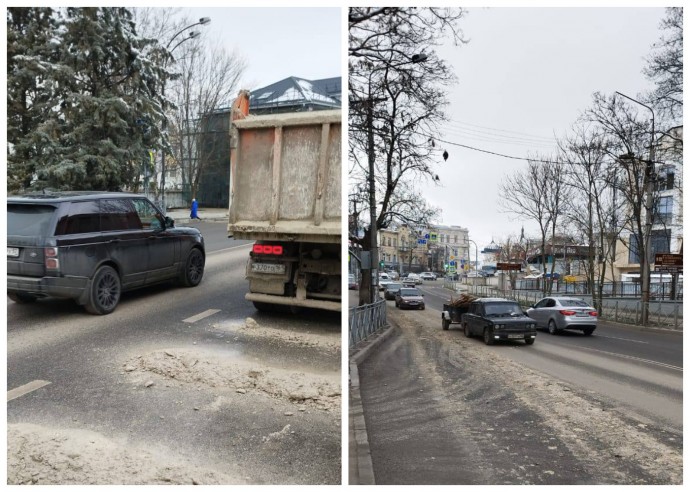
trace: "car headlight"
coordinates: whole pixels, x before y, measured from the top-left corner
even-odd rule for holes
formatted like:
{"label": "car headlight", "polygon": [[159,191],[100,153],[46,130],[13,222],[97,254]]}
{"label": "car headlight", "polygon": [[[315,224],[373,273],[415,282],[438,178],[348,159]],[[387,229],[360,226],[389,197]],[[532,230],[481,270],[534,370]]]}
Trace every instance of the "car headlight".
{"label": "car headlight", "polygon": [[505,328],[505,325],[501,324],[494,324],[494,329],[498,329],[499,330]]}
{"label": "car headlight", "polygon": [[536,327],[537,326],[533,323],[527,323],[526,326],[527,329],[535,329]]}

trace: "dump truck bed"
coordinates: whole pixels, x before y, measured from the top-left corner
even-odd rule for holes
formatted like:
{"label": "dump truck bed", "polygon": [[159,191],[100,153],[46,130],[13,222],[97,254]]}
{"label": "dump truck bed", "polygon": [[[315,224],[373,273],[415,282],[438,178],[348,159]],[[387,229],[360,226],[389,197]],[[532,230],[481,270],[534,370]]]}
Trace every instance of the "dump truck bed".
{"label": "dump truck bed", "polygon": [[231,156],[231,183],[228,234],[238,239],[265,240],[284,240],[329,243],[341,243],[341,110],[251,116],[233,122],[233,133]]}

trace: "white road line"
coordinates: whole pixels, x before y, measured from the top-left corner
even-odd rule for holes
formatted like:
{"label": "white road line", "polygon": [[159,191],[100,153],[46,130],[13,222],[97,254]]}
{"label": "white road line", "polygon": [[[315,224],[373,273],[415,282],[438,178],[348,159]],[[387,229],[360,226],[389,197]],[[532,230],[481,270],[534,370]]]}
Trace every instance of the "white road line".
{"label": "white road line", "polygon": [[52,383],[48,381],[36,380],[31,382],[7,392],[7,400],[8,402]]}
{"label": "white road line", "polygon": [[636,343],[649,344],[649,342],[637,340],[630,339],[624,338],[601,335],[597,333],[597,336],[602,338],[606,338],[622,340]]}
{"label": "white road line", "polygon": [[217,313],[221,310],[217,309],[210,309],[201,313],[186,319],[182,321],[188,323],[193,323]]}
{"label": "white road line", "polygon": [[255,243],[252,242],[250,243],[241,245],[222,249],[213,251],[211,252],[206,252],[207,256],[221,253],[237,249],[246,248],[251,246]]}
{"label": "white road line", "polygon": [[591,351],[626,359],[632,360],[644,363],[655,365],[683,372],[683,368],[660,362],[636,357],[622,354],[605,351],[588,347],[578,347],[578,348]]}

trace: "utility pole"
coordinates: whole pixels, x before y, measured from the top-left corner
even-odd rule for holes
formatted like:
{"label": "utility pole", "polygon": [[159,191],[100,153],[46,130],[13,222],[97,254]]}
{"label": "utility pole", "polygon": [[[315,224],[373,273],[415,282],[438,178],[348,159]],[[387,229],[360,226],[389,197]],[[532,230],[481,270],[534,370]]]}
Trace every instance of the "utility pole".
{"label": "utility pole", "polygon": [[653,109],[645,104],[617,91],[616,93],[648,109],[652,115],[652,127],[649,148],[649,158],[645,163],[645,167],[643,179],[645,223],[643,233],[644,254],[640,255],[641,269],[641,287],[642,293],[641,304],[641,323],[644,327],[648,324],[649,316],[650,281],[651,241],[651,236],[653,217],[653,204],[654,182],[653,177],[655,169],[655,148],[654,144],[655,132],[655,117]]}

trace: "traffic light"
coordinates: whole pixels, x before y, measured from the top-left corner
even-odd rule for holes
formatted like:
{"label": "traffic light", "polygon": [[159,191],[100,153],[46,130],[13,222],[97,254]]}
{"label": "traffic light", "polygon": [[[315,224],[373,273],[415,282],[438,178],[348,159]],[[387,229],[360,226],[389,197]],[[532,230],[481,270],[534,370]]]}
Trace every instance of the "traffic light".
{"label": "traffic light", "polygon": [[380,269],[383,269],[385,265],[385,262],[384,261],[380,261],[379,264]]}

